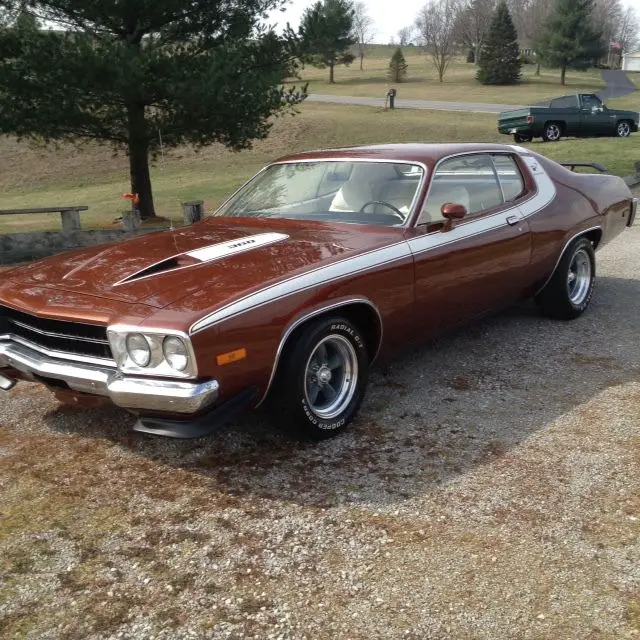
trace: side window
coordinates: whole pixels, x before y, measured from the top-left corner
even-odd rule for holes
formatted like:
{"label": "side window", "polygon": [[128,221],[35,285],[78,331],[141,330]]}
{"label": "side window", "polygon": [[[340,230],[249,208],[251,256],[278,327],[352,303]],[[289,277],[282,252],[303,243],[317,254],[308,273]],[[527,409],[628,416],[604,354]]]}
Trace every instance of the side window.
{"label": "side window", "polygon": [[502,190],[496,176],[491,155],[487,154],[454,157],[441,163],[433,176],[428,196],[417,224],[430,224],[444,221],[441,211],[441,206],[448,203],[462,204],[466,209],[469,215],[491,209],[504,203]]}
{"label": "side window", "polygon": [[493,157],[495,169],[498,176],[504,197],[505,202],[510,202],[516,199],[522,195],[524,191],[524,182],[520,171],[513,157],[508,155],[497,155]]}
{"label": "side window", "polygon": [[602,105],[602,103],[598,97],[594,95],[590,94],[584,94],[581,96],[582,100],[582,104],[584,108],[591,109],[595,107],[600,108]]}

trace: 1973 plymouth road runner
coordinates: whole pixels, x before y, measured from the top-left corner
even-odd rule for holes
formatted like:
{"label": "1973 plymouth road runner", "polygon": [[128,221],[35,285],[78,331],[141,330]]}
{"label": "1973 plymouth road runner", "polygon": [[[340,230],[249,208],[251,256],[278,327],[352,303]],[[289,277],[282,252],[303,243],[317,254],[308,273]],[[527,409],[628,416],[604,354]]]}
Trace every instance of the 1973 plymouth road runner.
{"label": "1973 plymouth road runner", "polygon": [[521,147],[489,144],[433,145],[415,144],[338,149],[296,155],[276,161],[253,178],[207,219],[187,228],[146,235],[120,244],[79,250],[7,271],[0,282],[0,388],[9,391],[18,379],[41,382],[65,402],[110,401],[138,415],[135,430],[179,438],[205,435],[238,412],[269,401],[277,411],[277,420],[317,439],[338,433],[354,418],[364,397],[370,364],[378,357],[388,357],[411,342],[425,340],[457,325],[533,295],[545,315],[561,319],[577,318],[590,303],[595,275],[595,252],[633,223],[637,204],[623,180],[613,176],[578,174]]}

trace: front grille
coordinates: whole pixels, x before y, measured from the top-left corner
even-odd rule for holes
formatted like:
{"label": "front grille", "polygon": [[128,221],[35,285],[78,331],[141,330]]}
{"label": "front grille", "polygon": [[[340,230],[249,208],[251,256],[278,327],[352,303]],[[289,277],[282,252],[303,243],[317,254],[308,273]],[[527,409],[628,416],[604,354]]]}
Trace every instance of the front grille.
{"label": "front grille", "polygon": [[42,318],[0,305],[0,335],[7,334],[23,339],[34,345],[52,351],[62,352],[68,354],[113,360],[113,358],[107,336],[106,327],[97,325],[48,319]]}

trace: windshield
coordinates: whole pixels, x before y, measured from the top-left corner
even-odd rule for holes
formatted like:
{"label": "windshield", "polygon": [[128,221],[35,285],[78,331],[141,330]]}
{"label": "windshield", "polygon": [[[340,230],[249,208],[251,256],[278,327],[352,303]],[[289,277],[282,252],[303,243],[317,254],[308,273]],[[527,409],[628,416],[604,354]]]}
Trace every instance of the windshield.
{"label": "windshield", "polygon": [[400,225],[405,222],[411,210],[413,202],[424,174],[423,167],[409,163],[375,162],[320,161],[277,164],[272,165],[256,176],[213,215],[220,216],[245,217],[268,217],[391,226]]}

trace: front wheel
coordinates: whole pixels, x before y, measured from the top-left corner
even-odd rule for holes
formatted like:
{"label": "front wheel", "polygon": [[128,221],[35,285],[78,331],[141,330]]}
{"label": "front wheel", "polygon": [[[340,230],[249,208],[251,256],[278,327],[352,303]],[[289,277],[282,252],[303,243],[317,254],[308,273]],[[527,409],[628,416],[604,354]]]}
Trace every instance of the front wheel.
{"label": "front wheel", "polygon": [[556,319],[569,320],[579,317],[587,308],[592,298],[596,269],[595,251],[590,241],[584,237],[578,239],[567,248],[550,280],[536,297],[536,301],[543,314]]}
{"label": "front wheel", "polygon": [[545,124],[542,136],[545,142],[555,142],[560,140],[562,136],[562,130],[560,124],[553,122]]}
{"label": "front wheel", "polygon": [[622,121],[617,124],[616,133],[617,137],[629,137],[631,133],[631,124],[627,121]]}
{"label": "front wheel", "polygon": [[316,321],[308,325],[287,345],[270,398],[275,420],[300,435],[317,440],[329,438],[343,431],[357,414],[366,390],[369,367],[369,359],[364,338],[358,327],[345,318],[336,316]]}

